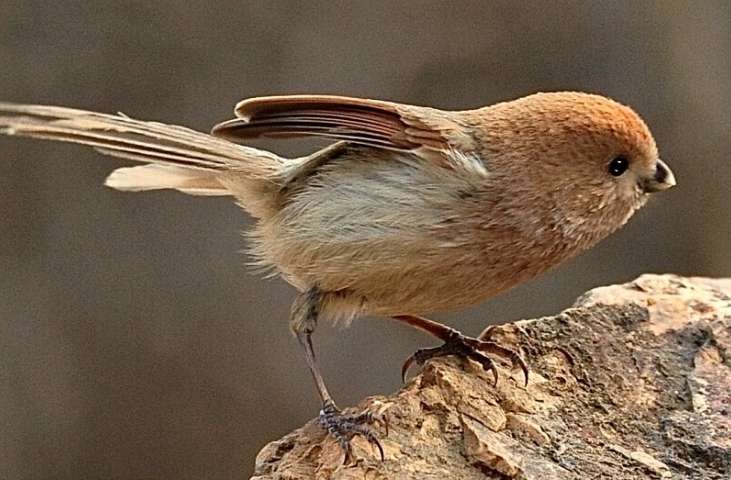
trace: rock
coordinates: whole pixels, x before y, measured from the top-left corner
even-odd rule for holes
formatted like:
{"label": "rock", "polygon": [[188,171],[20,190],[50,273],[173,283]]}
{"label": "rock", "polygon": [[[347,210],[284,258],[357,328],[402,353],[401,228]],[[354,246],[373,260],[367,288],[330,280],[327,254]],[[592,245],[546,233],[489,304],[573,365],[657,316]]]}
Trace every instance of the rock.
{"label": "rock", "polygon": [[389,432],[380,431],[386,459],[383,463],[366,441],[356,438],[353,443],[358,462],[343,466],[341,449],[321,431],[314,420],[260,451],[252,480],[385,478],[392,479],[524,479],[529,480],[611,478],[616,480],[646,478],[731,479],[731,280],[679,277],[671,275],[645,275],[630,283],[594,289],[582,296],[572,308],[552,317],[521,321],[493,329],[491,336],[502,344],[521,350],[532,371],[529,386],[523,389],[521,374],[501,369],[498,385],[494,388],[491,377],[476,365],[445,358],[428,363],[420,374],[392,396],[367,398],[352,412],[366,410],[383,413],[389,424]]}

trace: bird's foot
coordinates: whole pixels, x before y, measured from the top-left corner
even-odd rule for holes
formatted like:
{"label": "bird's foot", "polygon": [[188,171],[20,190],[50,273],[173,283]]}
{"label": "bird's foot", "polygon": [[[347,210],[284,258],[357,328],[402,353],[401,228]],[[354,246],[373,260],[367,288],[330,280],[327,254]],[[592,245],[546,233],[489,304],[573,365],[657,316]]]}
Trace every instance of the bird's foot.
{"label": "bird's foot", "polygon": [[465,359],[470,359],[479,363],[485,371],[489,371],[493,374],[495,386],[498,380],[498,371],[493,360],[488,355],[492,354],[510,361],[512,370],[519,366],[523,373],[526,387],[528,383],[528,377],[529,371],[526,363],[518,353],[494,342],[465,336],[456,330],[450,329],[444,340],[444,344],[438,347],[419,349],[404,362],[402,369],[402,379],[405,379],[406,374],[411,365],[415,364],[422,366],[430,359],[452,355]]}
{"label": "bird's foot", "polygon": [[384,451],[380,442],[370,425],[373,424],[379,424],[383,425],[388,436],[388,425],[385,419],[380,416],[367,411],[362,413],[353,415],[343,414],[335,404],[331,401],[325,401],[319,415],[319,423],[338,443],[345,454],[344,464],[349,464],[353,459],[353,454],[351,445],[351,441],[354,436],[359,435],[363,436],[370,444],[378,449],[382,462],[385,458]]}

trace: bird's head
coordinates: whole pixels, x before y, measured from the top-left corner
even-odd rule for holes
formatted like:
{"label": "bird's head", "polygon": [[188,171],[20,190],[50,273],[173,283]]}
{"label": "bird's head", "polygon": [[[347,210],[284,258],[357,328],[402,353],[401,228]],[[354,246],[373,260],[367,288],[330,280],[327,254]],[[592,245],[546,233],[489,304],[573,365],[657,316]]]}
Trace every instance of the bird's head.
{"label": "bird's head", "polygon": [[661,160],[653,137],[644,121],[630,108],[604,96],[575,92],[553,92],[536,94],[489,107],[483,111],[485,157],[489,168],[492,160],[496,163],[492,171],[506,173],[505,178],[510,178],[513,190],[523,196],[522,201],[531,196],[534,202],[543,202],[554,214],[557,227],[581,235],[602,237],[624,224],[636,210],[644,204],[651,193],[675,186],[675,178],[668,166]]}

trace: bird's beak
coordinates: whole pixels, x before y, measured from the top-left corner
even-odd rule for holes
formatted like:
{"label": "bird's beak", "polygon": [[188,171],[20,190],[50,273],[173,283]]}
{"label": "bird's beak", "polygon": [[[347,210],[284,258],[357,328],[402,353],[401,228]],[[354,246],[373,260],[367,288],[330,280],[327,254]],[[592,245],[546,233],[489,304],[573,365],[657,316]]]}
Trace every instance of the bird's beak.
{"label": "bird's beak", "polygon": [[674,175],[667,165],[662,160],[658,159],[656,163],[656,168],[653,176],[645,180],[643,187],[645,192],[650,193],[661,191],[672,187],[677,184]]}

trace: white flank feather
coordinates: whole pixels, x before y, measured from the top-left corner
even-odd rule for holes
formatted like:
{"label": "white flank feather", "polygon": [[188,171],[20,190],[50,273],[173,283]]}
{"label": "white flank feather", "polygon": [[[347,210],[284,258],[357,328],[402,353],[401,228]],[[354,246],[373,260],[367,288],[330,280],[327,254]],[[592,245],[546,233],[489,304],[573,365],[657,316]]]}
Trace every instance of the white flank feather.
{"label": "white flank feather", "polygon": [[113,171],[106,179],[105,185],[112,188],[123,191],[142,191],[164,189],[174,189],[190,195],[209,196],[220,196],[231,195],[231,192],[218,182],[216,174],[204,170],[157,164],[149,164],[140,166],[120,168]]}

